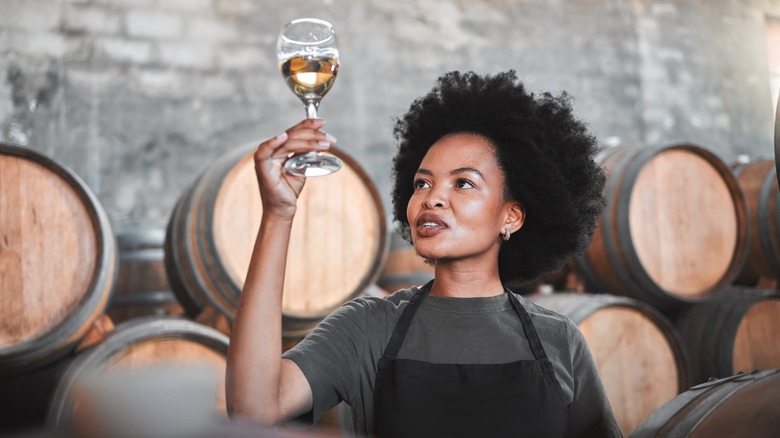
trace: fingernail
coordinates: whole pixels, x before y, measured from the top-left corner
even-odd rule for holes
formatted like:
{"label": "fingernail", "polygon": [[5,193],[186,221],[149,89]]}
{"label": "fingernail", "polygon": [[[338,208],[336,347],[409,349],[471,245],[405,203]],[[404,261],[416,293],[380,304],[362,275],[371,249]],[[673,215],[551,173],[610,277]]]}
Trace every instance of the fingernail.
{"label": "fingernail", "polygon": [[334,136],[328,133],[326,133],[325,136],[328,141],[333,144],[334,144],[337,142],[337,138]]}
{"label": "fingernail", "polygon": [[331,142],[327,141],[319,141],[317,146],[321,149],[326,149],[331,146]]}
{"label": "fingernail", "polygon": [[324,125],[325,123],[325,119],[321,118],[314,118],[316,119],[312,119],[315,124]]}
{"label": "fingernail", "polygon": [[282,141],[286,139],[288,135],[286,132],[283,132],[275,137],[277,141]]}

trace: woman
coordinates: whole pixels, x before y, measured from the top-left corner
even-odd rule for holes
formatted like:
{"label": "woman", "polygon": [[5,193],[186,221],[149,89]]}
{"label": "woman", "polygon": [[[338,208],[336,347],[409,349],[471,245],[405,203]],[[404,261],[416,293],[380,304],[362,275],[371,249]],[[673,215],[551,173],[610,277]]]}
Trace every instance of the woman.
{"label": "woman", "polygon": [[603,203],[601,194],[606,176],[593,159],[597,141],[572,114],[567,96],[529,95],[512,71],[493,76],[453,73],[443,75],[430,93],[415,102],[394,129],[400,144],[394,163],[394,216],[419,255],[435,266],[435,280],[424,286],[398,291],[386,298],[356,298],[331,314],[305,339],[281,358],[281,300],[287,247],[297,199],[305,180],[282,173],[281,165],[290,153],[328,149],[336,140],[322,131],[323,120],[307,120],[259,146],[255,157],[263,206],[263,218],[235,321],[228,362],[228,401],[233,415],[250,417],[267,424],[277,424],[307,413],[316,421],[322,413],[343,400],[351,406],[356,433],[380,436],[621,436],[584,337],[569,319],[539,307],[506,288],[562,266],[569,256],[586,249]]}

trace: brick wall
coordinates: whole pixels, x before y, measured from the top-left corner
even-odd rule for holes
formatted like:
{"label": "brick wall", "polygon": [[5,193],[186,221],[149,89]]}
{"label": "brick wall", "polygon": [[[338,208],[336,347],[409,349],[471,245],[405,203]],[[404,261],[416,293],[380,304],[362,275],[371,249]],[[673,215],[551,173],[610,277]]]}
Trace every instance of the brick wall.
{"label": "brick wall", "polygon": [[0,0],[0,140],[28,145],[62,160],[89,184],[107,210],[117,233],[134,228],[163,228],[177,199],[201,169],[229,149],[269,137],[303,118],[303,108],[281,81],[274,58],[276,37],[283,23],[300,16],[317,16],[332,21],[338,30],[343,56],[339,79],[320,109],[341,146],[366,168],[387,201],[390,181],[387,170],[394,148],[391,135],[392,121],[443,72],[452,69],[487,71],[516,68],[531,90],[567,90],[576,97],[576,109],[603,142],[655,144],[681,140],[702,144],[730,161],[739,154],[771,156],[773,128],[764,16],[780,16],[780,1],[588,0],[551,1],[543,0],[397,0],[284,0]]}

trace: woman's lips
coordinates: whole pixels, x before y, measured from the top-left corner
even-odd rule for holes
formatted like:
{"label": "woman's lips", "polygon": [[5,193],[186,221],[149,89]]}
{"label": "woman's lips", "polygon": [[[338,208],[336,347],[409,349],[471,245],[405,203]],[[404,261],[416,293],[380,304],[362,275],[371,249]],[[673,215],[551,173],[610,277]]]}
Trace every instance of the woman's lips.
{"label": "woman's lips", "polygon": [[446,223],[440,217],[430,214],[421,215],[416,222],[416,232],[421,237],[432,237],[442,232],[448,228]]}
{"label": "woman's lips", "polygon": [[417,230],[417,235],[421,237],[431,237],[436,235],[444,231],[448,227],[440,226],[435,226],[429,227],[423,226],[419,226],[415,229]]}

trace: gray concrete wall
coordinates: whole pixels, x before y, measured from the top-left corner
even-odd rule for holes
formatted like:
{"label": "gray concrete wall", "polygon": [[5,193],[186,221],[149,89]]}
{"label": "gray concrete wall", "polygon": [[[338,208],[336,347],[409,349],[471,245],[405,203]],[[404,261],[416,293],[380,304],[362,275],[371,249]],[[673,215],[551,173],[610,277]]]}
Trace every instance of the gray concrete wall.
{"label": "gray concrete wall", "polygon": [[780,16],[780,0],[459,0],[283,0],[0,0],[0,141],[24,144],[59,159],[83,178],[100,199],[118,233],[135,228],[163,228],[176,201],[202,168],[230,149],[274,135],[303,117],[303,107],[284,85],[275,65],[275,41],[282,24],[299,16],[316,16],[334,22],[340,41],[343,61],[337,82],[319,109],[342,149],[353,155],[372,177],[387,202],[390,181],[388,170],[394,147],[391,134],[393,118],[402,114],[414,98],[427,91],[440,73],[453,69],[487,72],[515,68],[532,91],[566,90],[576,97],[576,109],[603,142],[653,144],[684,141],[702,144],[730,162],[739,154],[772,156],[773,122],[765,32],[765,15]]}

